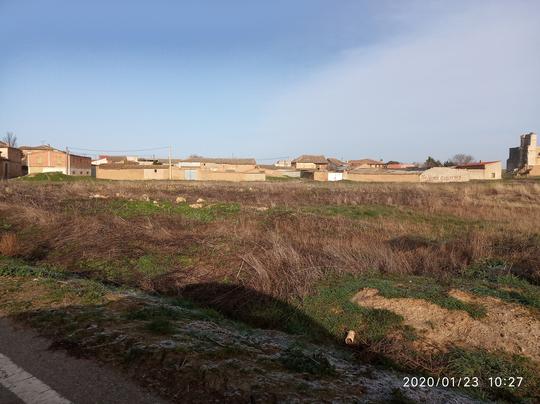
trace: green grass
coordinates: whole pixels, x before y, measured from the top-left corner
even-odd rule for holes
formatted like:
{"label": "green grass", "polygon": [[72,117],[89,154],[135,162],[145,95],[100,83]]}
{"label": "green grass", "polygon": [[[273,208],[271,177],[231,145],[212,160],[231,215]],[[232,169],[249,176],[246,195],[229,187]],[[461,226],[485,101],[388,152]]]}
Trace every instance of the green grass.
{"label": "green grass", "polygon": [[366,343],[370,343],[380,341],[392,330],[400,327],[403,320],[401,316],[387,310],[365,308],[349,300],[366,284],[359,278],[346,277],[338,280],[329,280],[320,285],[315,294],[305,298],[301,305],[301,310],[327,330],[333,336],[338,339],[342,339],[348,330],[355,330],[364,338]]}
{"label": "green grass", "polygon": [[432,278],[418,276],[396,277],[387,277],[373,276],[373,277],[363,277],[363,287],[366,287],[378,289],[381,295],[388,298],[413,298],[426,300],[439,306],[449,310],[459,310],[466,311],[471,317],[476,318],[485,316],[486,312],[484,307],[476,304],[466,303],[447,295],[451,285],[444,285]]}
{"label": "green grass", "polygon": [[47,182],[63,182],[86,181],[96,181],[95,177],[87,176],[76,176],[66,175],[62,173],[58,172],[52,172],[48,173],[40,173],[33,175],[28,175],[19,178],[24,181]]}
{"label": "green grass", "polygon": [[512,274],[504,262],[496,260],[488,260],[472,265],[466,269],[462,278],[456,279],[456,286],[461,289],[466,290],[478,295],[489,296],[495,297],[505,301],[535,308],[540,310],[540,286],[534,285],[523,279]]}
{"label": "green grass", "polygon": [[368,204],[362,205],[327,205],[305,206],[300,208],[301,212],[325,216],[341,216],[358,220],[379,218],[386,217],[416,223],[424,223],[439,227],[446,229],[451,233],[463,233],[463,227],[474,226],[484,226],[488,223],[483,220],[471,220],[448,214],[432,214],[390,205]]}
{"label": "green grass", "polygon": [[60,284],[55,280],[49,279],[45,279],[40,282],[46,285],[50,290],[44,298],[46,300],[50,303],[60,303],[66,301],[76,301],[80,304],[85,305],[96,305],[104,303],[104,297],[109,290],[102,284],[96,281],[85,279],[70,280],[69,283]]}
{"label": "green grass", "polygon": [[[448,374],[458,377],[466,376],[479,378],[483,388],[467,392],[477,394],[481,399],[501,400],[513,402],[539,402],[540,398],[540,379],[538,375],[538,368],[527,358],[517,355],[510,355],[503,352],[491,353],[484,350],[467,350],[454,348],[447,353],[445,358],[448,364],[447,370]],[[489,387],[489,377],[498,377],[505,378],[523,376],[523,381],[520,387]]]}
{"label": "green grass", "polygon": [[85,272],[89,271],[101,279],[117,283],[130,283],[141,278],[151,280],[157,277],[179,268],[188,268],[194,264],[197,248],[193,247],[188,249],[182,254],[168,254],[148,253],[137,258],[99,259],[94,258],[81,260],[78,264],[80,269]]}
{"label": "green grass", "polygon": [[147,306],[141,308],[127,313],[124,317],[128,320],[135,320],[144,322],[143,328],[154,333],[161,334],[174,334],[177,322],[197,320],[222,320],[223,317],[211,309],[200,308],[195,306],[189,301],[177,299],[172,306],[167,305]]}
{"label": "green grass", "polygon": [[236,203],[219,203],[206,205],[201,208],[191,208],[187,203],[175,204],[167,201],[156,204],[149,201],[137,201],[111,200],[109,207],[113,214],[123,218],[129,218],[141,216],[148,216],[160,214],[171,215],[180,215],[190,219],[202,222],[209,222],[232,215],[236,214],[240,212],[240,205]]}
{"label": "green grass", "polygon": [[320,285],[314,294],[305,298],[301,304],[301,310],[324,327],[329,333],[338,338],[342,338],[345,332],[350,329],[355,330],[364,338],[367,344],[381,340],[391,331],[399,328],[408,339],[414,339],[414,335],[402,325],[402,317],[390,311],[363,307],[350,301],[357,292],[364,288],[373,288],[378,289],[381,295],[388,298],[412,298],[423,299],[450,310],[462,310],[476,318],[485,316],[485,310],[482,306],[463,302],[447,295],[450,287],[443,285],[431,278],[414,276],[400,277],[393,277],[378,275],[369,275],[357,277],[349,276],[339,279],[327,280]]}
{"label": "green grass", "polygon": [[266,179],[267,181],[274,182],[282,182],[299,181],[301,180],[300,177],[273,176],[268,176],[267,174]]}
{"label": "green grass", "polygon": [[38,267],[30,265],[19,259],[8,257],[0,255],[0,276],[19,276],[23,277],[28,276],[33,276],[47,278],[65,278],[66,274],[57,268],[44,266]]}
{"label": "green grass", "polygon": [[286,349],[280,357],[281,364],[286,368],[295,372],[304,373],[320,376],[334,376],[336,373],[335,369],[321,351],[305,353],[298,347],[291,347]]}

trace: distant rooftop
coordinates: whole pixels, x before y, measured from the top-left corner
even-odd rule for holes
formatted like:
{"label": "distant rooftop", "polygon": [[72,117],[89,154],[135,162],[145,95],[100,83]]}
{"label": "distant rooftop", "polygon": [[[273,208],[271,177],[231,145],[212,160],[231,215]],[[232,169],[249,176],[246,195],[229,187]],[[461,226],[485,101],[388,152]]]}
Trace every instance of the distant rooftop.
{"label": "distant rooftop", "polygon": [[352,165],[361,165],[365,164],[370,165],[378,165],[385,164],[381,161],[379,161],[371,159],[361,159],[357,160],[349,160],[348,163]]}
{"label": "distant rooftop", "polygon": [[485,168],[485,166],[490,164],[499,163],[499,161],[490,161],[486,162],[476,162],[459,165],[455,166],[455,168],[462,169],[481,169]]}
{"label": "distant rooftop", "polygon": [[324,155],[301,155],[301,156],[297,158],[292,161],[294,163],[304,163],[323,164],[327,164],[328,162]]}
{"label": "distant rooftop", "polygon": [[330,157],[326,160],[329,162],[337,166],[344,166],[348,164],[336,158],[332,158]]}
{"label": "distant rooftop", "polygon": [[252,158],[217,158],[195,157],[190,157],[190,158],[178,160],[181,162],[185,162],[208,163],[221,164],[242,165],[256,165],[256,160]]}
{"label": "distant rooftop", "polygon": [[19,149],[24,150],[56,150],[56,149],[49,145],[41,145],[37,146],[22,146],[18,147]]}

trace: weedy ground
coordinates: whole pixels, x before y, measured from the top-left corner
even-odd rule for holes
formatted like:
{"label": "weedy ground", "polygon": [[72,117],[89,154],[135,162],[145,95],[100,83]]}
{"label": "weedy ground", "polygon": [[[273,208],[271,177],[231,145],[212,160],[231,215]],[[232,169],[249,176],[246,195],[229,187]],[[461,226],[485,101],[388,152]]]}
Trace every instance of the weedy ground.
{"label": "weedy ground", "polygon": [[[406,318],[392,310],[364,306],[352,300],[361,290],[376,290],[385,300],[418,299],[482,322],[491,314],[481,300],[459,299],[452,291],[460,291],[479,297],[487,297],[524,308],[534,322],[540,317],[540,183],[533,181],[511,181],[457,184],[397,184],[317,183],[294,180],[247,184],[159,182],[57,181],[53,177],[30,181],[11,181],[0,186],[0,252],[11,264],[2,265],[3,280],[19,277],[26,265],[43,272],[45,279],[49,272],[108,287],[132,288],[153,295],[185,299],[212,312],[251,326],[284,331],[323,344],[341,343],[347,330],[356,330],[359,339],[353,348],[358,361],[371,362],[425,374],[490,377],[519,372],[528,375],[526,385],[519,389],[484,389],[474,392],[484,398],[527,400],[538,398],[538,364],[528,351],[513,352],[517,341],[508,341],[508,351],[490,346],[469,348],[451,342],[425,349],[429,342]],[[145,331],[168,334],[176,331],[165,314],[133,312],[131,321],[146,317]],[[303,366],[293,349],[281,365]],[[332,372],[322,365],[322,374]]]}

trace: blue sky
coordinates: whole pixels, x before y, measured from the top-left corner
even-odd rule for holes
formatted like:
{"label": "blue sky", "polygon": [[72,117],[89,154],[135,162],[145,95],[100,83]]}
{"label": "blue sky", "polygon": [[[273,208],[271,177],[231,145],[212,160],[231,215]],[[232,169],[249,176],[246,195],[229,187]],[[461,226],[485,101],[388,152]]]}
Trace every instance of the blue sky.
{"label": "blue sky", "polygon": [[429,154],[443,160],[458,152],[468,152],[482,160],[505,159],[508,147],[517,143],[520,133],[540,130],[540,2],[534,0],[404,1],[323,0],[231,1],[148,1],[0,0],[0,133],[15,132],[21,144],[49,143],[58,147],[116,150],[140,149],[172,145],[174,155],[249,156],[261,159],[317,152],[346,159],[367,157],[408,161],[421,161]]}

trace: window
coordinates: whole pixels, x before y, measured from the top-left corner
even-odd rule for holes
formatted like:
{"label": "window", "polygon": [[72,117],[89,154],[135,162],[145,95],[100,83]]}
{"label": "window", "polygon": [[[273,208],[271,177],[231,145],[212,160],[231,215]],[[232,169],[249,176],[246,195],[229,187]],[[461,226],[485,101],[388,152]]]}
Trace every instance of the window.
{"label": "window", "polygon": [[495,173],[491,173],[491,178],[495,178]]}

